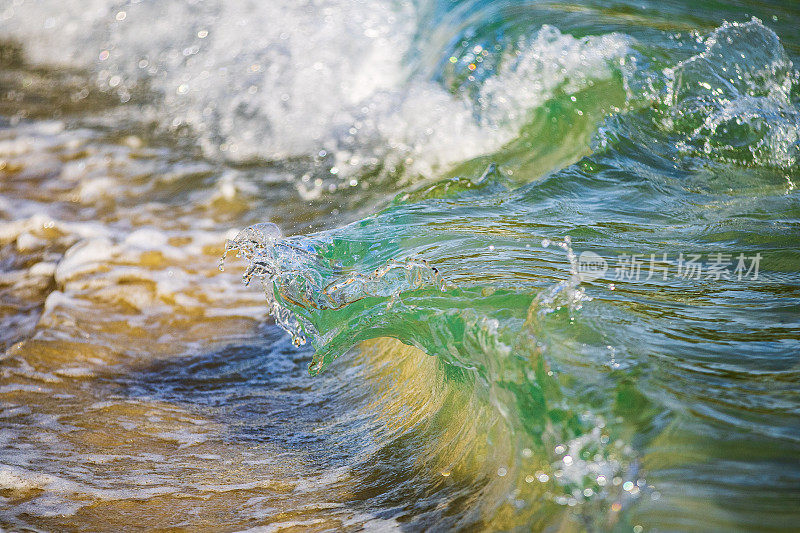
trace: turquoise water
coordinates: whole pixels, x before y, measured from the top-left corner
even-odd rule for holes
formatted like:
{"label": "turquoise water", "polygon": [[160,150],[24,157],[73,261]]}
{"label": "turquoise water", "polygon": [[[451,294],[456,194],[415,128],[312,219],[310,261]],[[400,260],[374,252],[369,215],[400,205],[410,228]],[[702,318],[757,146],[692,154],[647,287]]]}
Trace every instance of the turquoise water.
{"label": "turquoise water", "polygon": [[[147,502],[116,526],[149,524],[222,530],[256,527],[633,531],[792,530],[800,517],[800,90],[800,9],[790,2],[673,2],[471,2],[281,5],[271,7],[134,3],[87,11],[85,34],[57,24],[43,38],[36,23],[44,14],[21,3],[3,27],[25,59],[7,63],[4,78],[18,100],[3,105],[7,176],[46,164],[48,151],[68,163],[85,147],[110,177],[62,205],[37,192],[31,179],[10,178],[2,190],[7,264],[32,264],[23,231],[16,220],[42,209],[78,237],[53,253],[55,289],[43,280],[27,305],[4,309],[6,359],[71,378],[52,351],[86,337],[82,323],[101,321],[88,340],[98,362],[79,384],[61,384],[81,411],[110,398],[137,409],[178,409],[211,420],[221,433],[198,440],[163,422],[181,447],[206,446],[228,466],[201,467],[222,480],[246,459],[279,458],[240,475],[290,487],[186,488],[180,480],[200,468],[189,459],[139,459],[143,472],[174,491],[107,498],[107,473],[13,425],[24,450],[52,447],[44,468],[4,451],[3,512],[9,525],[98,529],[92,508],[130,499]],[[56,489],[32,475],[66,468],[83,489]],[[42,182],[68,190],[83,184],[88,162],[65,187],[65,170],[39,172]],[[73,91],[69,76],[94,80],[75,110],[55,93]],[[164,518],[180,498],[192,502],[196,520]],[[71,423],[88,431],[123,416],[111,413]],[[68,305],[53,319],[52,290],[92,308]],[[226,521],[224,513],[269,501],[266,511]],[[58,505],[23,491],[17,479],[58,496]],[[33,414],[57,411],[47,400],[25,399]],[[111,444],[85,440],[77,447],[96,455]],[[10,371],[3,395],[25,392]],[[152,298],[128,291],[139,282],[155,288]],[[278,17],[283,24],[254,28],[243,20],[257,21]],[[150,484],[138,478],[124,480],[125,491]],[[225,240],[225,272],[213,271]],[[150,29],[143,21],[155,13],[168,17]],[[187,272],[181,283],[154,272]],[[33,329],[20,317],[43,312]],[[125,420],[149,416],[125,410]],[[55,113],[64,124],[47,128]]]}

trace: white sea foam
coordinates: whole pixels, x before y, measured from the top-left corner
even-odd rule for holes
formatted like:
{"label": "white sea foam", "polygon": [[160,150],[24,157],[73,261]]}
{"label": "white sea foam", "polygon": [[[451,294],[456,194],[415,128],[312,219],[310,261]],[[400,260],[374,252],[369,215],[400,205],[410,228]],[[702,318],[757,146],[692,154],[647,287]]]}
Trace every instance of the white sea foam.
{"label": "white sea foam", "polygon": [[22,491],[43,490],[50,498],[54,495],[85,495],[100,500],[109,500],[146,499],[158,495],[173,493],[178,489],[167,486],[151,486],[134,489],[113,489],[95,488],[61,476],[31,471],[17,466],[0,464],[0,488],[7,490]]}
{"label": "white sea foam", "polygon": [[[143,82],[164,98],[148,111],[168,129],[190,125],[207,154],[238,160],[256,157],[272,159],[300,155],[332,154],[341,178],[352,169],[383,160],[391,166],[401,162],[413,171],[427,174],[438,168],[495,150],[515,136],[529,109],[541,104],[560,87],[568,93],[580,90],[590,79],[610,76],[609,63],[627,53],[629,38],[616,34],[578,39],[547,26],[530,34],[505,53],[496,72],[486,80],[475,102],[459,92],[452,93],[435,81],[413,74],[413,40],[421,14],[410,2],[321,0],[303,3],[286,0],[266,4],[252,0],[238,2],[175,0],[163,1],[45,0],[16,4],[4,12],[0,32],[22,41],[28,59],[37,63],[64,64],[91,69],[98,87],[127,101]],[[87,199],[101,195],[108,185],[103,180],[85,184],[77,194]]]}

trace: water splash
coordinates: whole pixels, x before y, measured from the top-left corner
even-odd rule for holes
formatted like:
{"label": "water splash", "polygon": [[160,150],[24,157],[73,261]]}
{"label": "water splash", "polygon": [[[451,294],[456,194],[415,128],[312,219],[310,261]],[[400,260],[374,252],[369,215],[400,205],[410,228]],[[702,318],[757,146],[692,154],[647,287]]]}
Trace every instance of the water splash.
{"label": "water splash", "polygon": [[610,117],[599,130],[595,142],[595,148],[599,150],[614,146],[617,150],[632,141],[659,159],[669,159],[673,168],[691,170],[716,164],[730,165],[737,168],[770,168],[791,172],[795,171],[800,153],[800,111],[796,97],[800,75],[774,32],[756,18],[744,23],[725,23],[705,37],[697,37],[702,51],[657,73],[647,73],[644,78],[636,81],[646,96],[643,106],[633,112]]}
{"label": "water splash", "polygon": [[792,100],[792,91],[800,78],[775,33],[755,18],[746,23],[726,23],[703,39],[704,51],[666,71],[669,81],[665,102],[671,107],[671,117],[676,127],[688,132],[687,138],[679,144],[679,150],[686,155],[701,155],[739,164],[766,165],[788,169],[796,166],[800,149],[800,113]]}
{"label": "water splash", "polygon": [[549,313],[560,310],[565,305],[571,313],[580,310],[584,302],[592,300],[586,293],[585,288],[580,284],[583,280],[580,270],[578,257],[573,250],[571,237],[567,235],[563,240],[554,242],[549,239],[543,239],[542,244],[543,248],[547,248],[553,244],[565,251],[570,266],[568,278],[555,284],[538,294],[535,300],[535,309],[537,313]]}
{"label": "water splash", "polygon": [[220,261],[220,269],[224,264],[225,256],[232,251],[246,260],[247,267],[242,280],[248,286],[254,277],[260,281],[267,299],[269,312],[280,326],[290,334],[296,345],[306,344],[308,333],[318,339],[321,335],[309,321],[300,322],[282,302],[286,302],[317,310],[336,310],[368,297],[388,298],[388,307],[393,306],[403,292],[430,286],[444,292],[447,286],[436,268],[431,266],[423,259],[392,260],[370,273],[347,273],[339,267],[333,266],[322,257],[307,238],[283,238],[280,229],[273,223],[260,223],[244,229],[232,240],[226,241],[225,252]]}

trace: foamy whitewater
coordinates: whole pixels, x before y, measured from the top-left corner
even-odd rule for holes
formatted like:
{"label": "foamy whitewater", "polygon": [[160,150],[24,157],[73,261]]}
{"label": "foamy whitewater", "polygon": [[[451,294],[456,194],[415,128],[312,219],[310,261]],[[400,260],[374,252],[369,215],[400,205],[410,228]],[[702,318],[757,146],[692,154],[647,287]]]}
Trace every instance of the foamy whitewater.
{"label": "foamy whitewater", "polygon": [[[612,75],[609,64],[625,56],[629,39],[613,34],[576,39],[548,25],[492,53],[498,72],[478,88],[478,99],[452,94],[449,88],[413,70],[429,51],[414,36],[423,16],[420,6],[390,2],[322,2],[305,4],[286,2],[263,6],[261,2],[135,2],[121,4],[113,2],[76,3],[71,10],[61,2],[28,2],[10,8],[1,30],[10,37],[34,44],[25,50],[35,62],[85,67],[93,71],[94,85],[127,101],[144,85],[159,97],[157,106],[145,109],[146,116],[171,132],[188,126],[207,154],[234,160],[275,159],[331,152],[334,168],[350,175],[350,168],[386,163],[387,156],[393,165],[406,164],[415,172],[430,176],[441,167],[495,150],[516,136],[528,110],[542,103],[559,88],[573,94],[595,78],[606,79]],[[478,65],[488,56],[479,44],[461,57],[462,62]],[[175,28],[174,20],[186,20],[192,23]]]}
{"label": "foamy whitewater", "polygon": [[93,1],[0,0],[0,529],[36,531],[154,529],[233,531],[336,530],[782,531],[798,523],[800,318],[800,79],[798,64],[800,14],[792,5],[645,2],[546,4],[499,1]]}

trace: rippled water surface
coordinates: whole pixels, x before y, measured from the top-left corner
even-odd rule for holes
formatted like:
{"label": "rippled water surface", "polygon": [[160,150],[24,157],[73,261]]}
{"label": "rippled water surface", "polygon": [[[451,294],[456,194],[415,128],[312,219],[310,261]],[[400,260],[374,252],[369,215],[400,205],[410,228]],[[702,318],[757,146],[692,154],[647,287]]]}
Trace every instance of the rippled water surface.
{"label": "rippled water surface", "polygon": [[791,531],[800,520],[800,79],[800,8],[793,2],[383,2],[0,0],[0,527],[16,530],[308,530]]}

